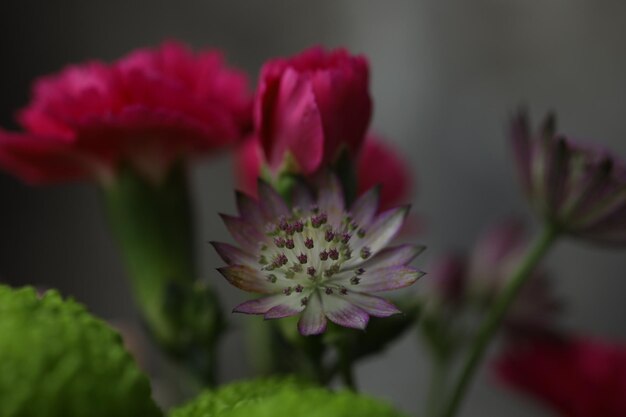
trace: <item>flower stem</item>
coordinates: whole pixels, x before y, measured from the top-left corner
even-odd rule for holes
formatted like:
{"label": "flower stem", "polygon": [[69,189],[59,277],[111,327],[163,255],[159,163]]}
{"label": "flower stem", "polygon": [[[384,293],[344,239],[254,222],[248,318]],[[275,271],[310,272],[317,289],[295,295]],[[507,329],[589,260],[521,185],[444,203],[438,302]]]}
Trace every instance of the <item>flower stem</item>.
{"label": "flower stem", "polygon": [[340,374],[343,381],[346,387],[355,392],[357,391],[357,387],[353,369],[353,362],[349,356],[345,349],[341,349],[340,354],[340,359],[339,363],[340,369]]}
{"label": "flower stem", "polygon": [[508,309],[522,287],[537,265],[545,255],[558,236],[558,228],[547,224],[542,232],[530,247],[526,255],[512,274],[510,279],[500,295],[496,300],[480,328],[475,341],[452,392],[451,399],[441,413],[441,417],[452,417],[456,415],[470,383],[483,357],[490,342],[506,314]]}
{"label": "flower stem", "polygon": [[445,385],[448,368],[447,365],[448,364],[447,360],[440,358],[435,358],[432,365],[430,381],[428,390],[426,416],[437,416],[438,412],[442,405],[441,401],[442,396],[445,392]]}
{"label": "flower stem", "polygon": [[106,212],[111,229],[120,246],[137,303],[151,335],[165,352],[185,366],[207,385],[214,385],[216,364],[215,349],[224,327],[217,296],[205,281],[198,279],[194,256],[194,229],[192,221],[190,198],[184,166],[175,166],[159,184],[148,181],[131,169],[121,169],[115,182],[102,188]]}

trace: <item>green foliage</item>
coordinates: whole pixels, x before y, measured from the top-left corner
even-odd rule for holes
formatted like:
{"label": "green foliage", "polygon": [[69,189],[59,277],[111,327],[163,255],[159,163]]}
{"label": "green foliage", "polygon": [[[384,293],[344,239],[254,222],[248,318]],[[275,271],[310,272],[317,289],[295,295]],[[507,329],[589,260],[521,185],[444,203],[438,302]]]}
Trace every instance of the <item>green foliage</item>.
{"label": "green foliage", "polygon": [[274,378],[234,383],[213,392],[205,392],[190,403],[171,412],[170,417],[288,417],[294,416],[303,417],[403,417],[404,415],[383,402],[348,391],[334,392],[293,379],[278,379]]}
{"label": "green foliage", "polygon": [[123,346],[120,336],[103,322],[90,315],[83,306],[71,300],[65,300],[55,291],[49,291],[40,297],[31,287],[15,290],[5,286],[0,286],[0,417],[104,417],[119,416],[154,417],[162,415],[152,400],[148,380],[140,371]]}

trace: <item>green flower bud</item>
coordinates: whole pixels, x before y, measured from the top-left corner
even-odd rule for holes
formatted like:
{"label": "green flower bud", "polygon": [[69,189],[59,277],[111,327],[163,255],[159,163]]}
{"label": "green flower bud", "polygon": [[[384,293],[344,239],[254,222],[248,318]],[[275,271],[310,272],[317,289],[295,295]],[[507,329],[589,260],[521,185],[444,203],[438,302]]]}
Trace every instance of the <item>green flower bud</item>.
{"label": "green flower bud", "polygon": [[155,417],[163,415],[152,400],[149,383],[123,346],[120,336],[103,322],[90,315],[83,306],[71,300],[65,300],[55,291],[48,291],[41,297],[31,287],[16,290],[0,285],[0,417],[109,417],[113,416],[144,417]]}
{"label": "green flower bud", "polygon": [[327,389],[310,385],[293,379],[264,379],[258,380],[234,383],[213,392],[205,392],[186,405],[172,411],[169,417],[290,417],[294,416],[303,417],[404,417],[404,415],[390,406],[375,399],[348,391],[333,392]]}

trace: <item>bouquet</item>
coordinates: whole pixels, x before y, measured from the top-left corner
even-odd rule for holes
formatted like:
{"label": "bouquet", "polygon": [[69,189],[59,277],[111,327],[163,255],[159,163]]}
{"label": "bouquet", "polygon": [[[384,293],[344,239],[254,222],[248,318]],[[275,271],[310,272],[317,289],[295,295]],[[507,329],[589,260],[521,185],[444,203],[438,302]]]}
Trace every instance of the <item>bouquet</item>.
{"label": "bouquet", "polygon": [[[0,417],[164,416],[405,416],[405,412],[370,394],[360,393],[353,367],[362,360],[378,355],[404,335],[412,333],[428,351],[429,389],[420,417],[458,416],[477,371],[486,359],[498,381],[565,417],[626,417],[626,346],[571,331],[559,322],[562,303],[542,262],[557,241],[574,239],[604,246],[626,246],[626,167],[617,156],[559,133],[552,113],[535,129],[525,108],[511,114],[508,135],[522,190],[538,218],[537,228],[527,228],[519,218],[507,217],[495,222],[467,251],[435,255],[436,261],[426,266],[416,260],[426,247],[419,234],[425,219],[409,209],[415,175],[401,153],[369,126],[373,110],[367,57],[341,49],[310,48],[294,56],[267,60],[252,92],[245,74],[227,65],[219,50],[195,51],[172,40],[152,49],[140,49],[111,63],[96,61],[73,65],[35,82],[30,103],[16,115],[23,131],[0,130],[0,167],[32,185],[80,180],[93,182],[100,191],[102,206],[125,263],[135,300],[152,340],[194,389],[193,396],[167,411],[151,392],[149,380],[126,349],[119,334],[80,304],[55,292],[0,286]],[[237,189],[230,195],[211,194],[211,199],[235,199],[237,212],[220,215],[233,240],[222,243],[204,235],[223,262],[210,277],[197,273],[196,233],[186,170],[193,159],[232,151]],[[246,327],[255,377],[224,385],[218,373],[220,343],[229,328],[230,311],[251,316]],[[239,305],[225,305],[213,284],[221,278],[243,292]],[[486,355],[494,342],[498,342],[495,355]]]}

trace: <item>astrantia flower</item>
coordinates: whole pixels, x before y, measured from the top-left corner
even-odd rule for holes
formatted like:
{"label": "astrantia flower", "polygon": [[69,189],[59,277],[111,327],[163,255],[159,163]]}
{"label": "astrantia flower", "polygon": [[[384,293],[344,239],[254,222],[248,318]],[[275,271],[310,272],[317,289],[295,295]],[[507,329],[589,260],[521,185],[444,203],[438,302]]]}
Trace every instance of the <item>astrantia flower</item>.
{"label": "astrantia flower", "polygon": [[[471,252],[467,254],[450,254],[439,260],[433,267],[431,281],[435,298],[441,305],[457,314],[468,309],[482,313],[488,309],[500,293],[527,247],[524,224],[514,219],[499,224],[489,230],[480,238]],[[534,332],[548,330],[551,326],[552,318],[560,308],[560,304],[553,294],[545,271],[538,269],[527,282],[512,305],[505,320],[508,330],[514,335],[529,331]]]}
{"label": "astrantia flower", "polygon": [[[369,134],[366,138],[362,147],[356,156],[357,194],[361,195],[376,186],[380,186],[379,210],[385,210],[408,202],[410,198],[413,184],[411,169],[401,156],[399,152],[378,136]],[[257,181],[266,162],[259,142],[256,138],[251,138],[238,147],[236,154],[235,166],[239,189],[255,197],[257,189]]]}
{"label": "astrantia flower", "polygon": [[399,313],[398,309],[388,301],[370,294],[405,287],[414,283],[423,273],[407,264],[425,248],[413,245],[388,246],[404,222],[409,207],[391,209],[377,215],[377,192],[372,190],[360,197],[348,211],[344,206],[343,195],[337,179],[327,175],[320,182],[318,198],[314,200],[304,187],[295,188],[293,207],[289,208],[278,194],[267,183],[259,182],[259,201],[254,200],[243,194],[237,194],[240,217],[222,216],[227,227],[241,248],[222,243],[214,243],[215,248],[229,266],[219,269],[230,283],[246,291],[262,294],[263,298],[248,301],[236,307],[235,312],[264,315],[268,319],[286,317],[301,314],[298,326],[303,335],[319,334],[325,331],[328,319],[341,326],[362,329],[366,327],[370,316],[384,317]]}
{"label": "astrantia flower", "polygon": [[626,415],[626,346],[580,337],[573,337],[562,339],[537,339],[527,343],[509,346],[501,356],[496,364],[496,369],[501,381],[508,386],[544,403],[561,416],[566,417],[622,417]]}
{"label": "astrantia flower", "polygon": [[69,67],[57,74],[40,78],[35,82],[31,103],[18,113],[18,120],[24,129],[23,133],[0,131],[0,166],[31,183],[55,182],[86,177],[95,177],[101,180],[109,179],[121,163],[128,164],[144,175],[153,178],[161,176],[173,161],[187,155],[212,151],[236,142],[251,125],[251,99],[248,94],[246,77],[241,73],[226,67],[219,52],[205,51],[195,54],[182,44],[168,42],[156,49],[138,50],[110,65],[99,62],[90,62]]}
{"label": "astrantia flower", "polygon": [[367,60],[363,57],[350,55],[344,48],[328,51],[315,47],[287,59],[278,58],[269,61],[262,67],[254,108],[255,131],[260,141],[270,166],[274,169],[285,163],[287,154],[293,157],[292,171],[309,174],[332,162],[343,148],[354,153],[358,150],[364,138],[370,121],[372,106],[369,90],[369,72]]}
{"label": "astrantia flower", "polygon": [[626,244],[626,169],[623,162],[607,151],[577,144],[570,139],[555,133],[554,117],[548,116],[539,132],[531,134],[526,113],[519,113],[511,124],[511,137],[522,185],[524,190],[535,209],[552,225],[560,230],[569,234],[601,243],[614,244]]}

